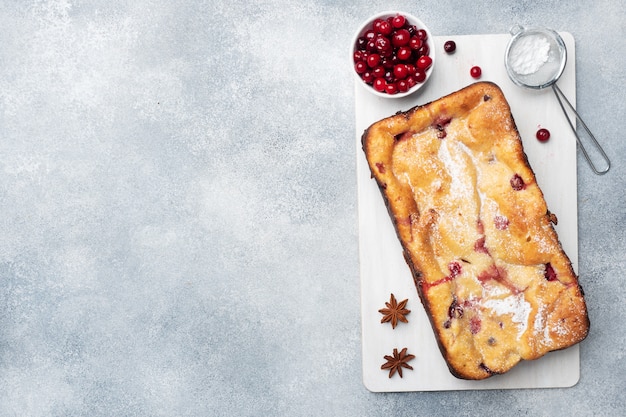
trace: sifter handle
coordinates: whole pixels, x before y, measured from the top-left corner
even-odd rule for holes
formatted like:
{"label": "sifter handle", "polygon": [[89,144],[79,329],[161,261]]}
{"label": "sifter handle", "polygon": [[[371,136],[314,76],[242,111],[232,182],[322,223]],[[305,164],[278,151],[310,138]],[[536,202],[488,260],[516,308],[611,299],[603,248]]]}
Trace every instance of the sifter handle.
{"label": "sifter handle", "polygon": [[[608,157],[590,130],[565,96],[555,83],[552,84],[552,88],[563,112],[576,138],[578,144],[584,156],[595,174],[602,175],[609,171],[611,164]],[[564,106],[563,100],[573,112],[576,118],[581,124],[589,136],[593,144],[606,163],[606,169],[598,170],[591,159],[576,130],[575,126],[568,115]]]}

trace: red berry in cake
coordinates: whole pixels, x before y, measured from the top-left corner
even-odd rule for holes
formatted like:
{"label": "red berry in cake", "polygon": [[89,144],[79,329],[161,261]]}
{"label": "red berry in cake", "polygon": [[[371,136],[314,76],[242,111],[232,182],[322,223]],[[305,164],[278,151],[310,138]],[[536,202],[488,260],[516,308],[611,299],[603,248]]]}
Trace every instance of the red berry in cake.
{"label": "red berry in cake", "polygon": [[463,316],[464,310],[462,305],[460,305],[455,297],[452,302],[448,310],[448,314],[449,318],[460,318]]}
{"label": "red berry in cake", "polygon": [[482,322],[479,316],[474,316],[470,318],[470,332],[473,334],[477,334],[481,329]]}
{"label": "red berry in cake", "polygon": [[557,279],[557,275],[554,269],[550,263],[546,263],[548,264],[545,264],[545,268],[544,275],[547,281],[556,281]]}
{"label": "red berry in cake", "polygon": [[471,77],[477,79],[481,77],[482,73],[482,71],[480,67],[478,66],[474,66],[470,69],[470,73]]}
{"label": "red berry in cake", "polygon": [[457,276],[462,272],[462,268],[460,264],[457,262],[451,262],[448,266],[448,268],[452,277],[456,277]]}
{"label": "red berry in cake", "polygon": [[507,229],[509,225],[509,221],[507,217],[499,215],[496,215],[494,219],[494,224],[497,230],[505,230]]}
{"label": "red berry in cake", "polygon": [[452,320],[455,319],[462,318],[464,313],[464,309],[462,305],[459,304],[456,297],[454,297],[452,302],[448,310],[448,318],[444,324],[444,328],[451,328]]}
{"label": "red berry in cake", "polygon": [[444,51],[449,54],[454,52],[456,49],[456,44],[454,41],[450,40],[444,43]]}
{"label": "red berry in cake", "polygon": [[478,239],[477,239],[474,245],[474,250],[477,252],[482,253],[489,254],[489,252],[485,245],[486,241],[486,240],[485,236],[482,236]]}
{"label": "red berry in cake", "polygon": [[516,191],[519,191],[525,188],[525,184],[523,180],[519,174],[515,174],[510,180],[510,184],[512,188]]}
{"label": "red berry in cake", "polygon": [[537,140],[541,141],[539,142],[544,142],[548,141],[550,137],[550,133],[548,129],[542,128],[541,128],[537,130],[536,135]]}

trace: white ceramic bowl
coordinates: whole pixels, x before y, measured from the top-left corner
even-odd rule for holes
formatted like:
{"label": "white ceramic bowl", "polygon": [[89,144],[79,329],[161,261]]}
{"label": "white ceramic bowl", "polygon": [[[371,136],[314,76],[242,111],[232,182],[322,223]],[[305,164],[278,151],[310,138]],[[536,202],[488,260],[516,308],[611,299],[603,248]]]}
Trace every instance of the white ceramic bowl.
{"label": "white ceramic bowl", "polygon": [[[359,83],[370,92],[380,97],[389,98],[399,98],[404,97],[417,91],[427,82],[431,75],[435,65],[435,50],[432,35],[430,31],[424,23],[418,18],[412,14],[401,11],[387,11],[379,13],[368,18],[359,28],[355,33],[353,37],[350,52],[350,61],[352,70]],[[426,71],[426,76],[425,80],[416,84],[407,91],[393,94],[378,91],[371,85],[366,83],[358,73],[355,68],[355,64],[354,55],[357,50],[357,42],[360,37],[364,36],[367,31],[372,28],[373,24],[376,19],[386,19],[398,15],[403,15],[410,25],[414,25],[419,29],[423,29],[427,35],[426,43],[429,49],[429,57],[433,60],[430,66]]]}

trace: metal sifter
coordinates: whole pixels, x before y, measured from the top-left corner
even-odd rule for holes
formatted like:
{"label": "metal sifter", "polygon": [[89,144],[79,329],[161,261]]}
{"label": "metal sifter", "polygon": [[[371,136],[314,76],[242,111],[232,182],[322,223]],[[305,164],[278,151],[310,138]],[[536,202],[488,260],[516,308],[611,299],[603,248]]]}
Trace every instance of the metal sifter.
{"label": "metal sifter", "polygon": [[[564,41],[558,33],[550,29],[544,28],[526,28],[516,24],[509,30],[512,37],[507,46],[505,54],[505,65],[509,78],[518,86],[537,90],[552,87],[558,102],[576,138],[578,144],[593,172],[599,175],[607,173],[610,168],[610,160],[590,130],[557,85],[556,83],[562,74],[567,60],[567,51]],[[568,115],[564,104],[565,102],[589,136],[591,143],[605,162],[605,167],[601,169],[597,168],[588,153],[577,132],[574,124]]]}

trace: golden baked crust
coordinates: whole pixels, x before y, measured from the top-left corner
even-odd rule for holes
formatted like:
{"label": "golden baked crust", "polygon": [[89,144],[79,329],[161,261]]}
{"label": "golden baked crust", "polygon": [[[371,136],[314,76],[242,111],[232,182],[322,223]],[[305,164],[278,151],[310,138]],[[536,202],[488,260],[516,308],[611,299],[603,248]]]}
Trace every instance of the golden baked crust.
{"label": "golden baked crust", "polygon": [[536,359],[550,351],[566,348],[584,339],[588,333],[589,323],[584,297],[569,259],[562,248],[552,223],[556,223],[556,216],[550,213],[526,156],[508,104],[499,87],[492,83],[479,82],[426,105],[417,107],[382,120],[369,127],[362,137],[363,148],[372,174],[379,186],[440,348],[451,372],[461,379],[482,379],[508,371],[521,360]]}

